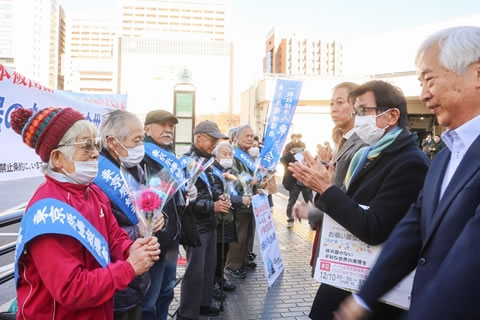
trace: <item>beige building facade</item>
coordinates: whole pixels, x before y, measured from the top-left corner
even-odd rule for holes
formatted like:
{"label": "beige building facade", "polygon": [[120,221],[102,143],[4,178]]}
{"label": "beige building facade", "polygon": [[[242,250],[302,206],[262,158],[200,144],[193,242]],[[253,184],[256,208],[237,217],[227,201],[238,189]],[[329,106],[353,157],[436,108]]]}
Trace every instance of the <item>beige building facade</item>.
{"label": "beige building facade", "polygon": [[343,71],[343,45],[337,41],[331,41],[316,39],[306,36],[289,33],[276,32],[275,27],[267,34],[266,41],[264,63],[263,71],[266,73],[296,75],[329,75],[333,76],[342,75]]}

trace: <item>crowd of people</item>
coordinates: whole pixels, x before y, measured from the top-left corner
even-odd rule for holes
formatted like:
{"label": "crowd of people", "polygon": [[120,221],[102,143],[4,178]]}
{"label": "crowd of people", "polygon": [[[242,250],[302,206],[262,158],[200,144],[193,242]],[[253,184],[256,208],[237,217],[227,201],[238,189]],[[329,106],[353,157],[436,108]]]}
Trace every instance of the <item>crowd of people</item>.
{"label": "crowd of people", "polygon": [[[37,190],[28,204],[17,245],[16,278],[19,319],[166,319],[174,294],[179,246],[185,247],[187,261],[176,319],[197,319],[201,316],[218,316],[222,311],[211,302],[225,299],[225,293],[237,290],[228,277],[245,278],[256,265],[253,250],[255,223],[251,201],[253,195],[266,193],[273,207],[271,195],[276,192],[276,182],[254,179],[254,164],[260,155],[260,140],[248,124],[230,130],[229,136],[223,134],[216,123],[207,120],[196,124],[191,148],[179,159],[174,151],[173,140],[177,118],[165,109],[148,112],[143,124],[131,112],[116,110],[107,114],[98,130],[74,109],[50,107],[36,112],[21,107],[11,114],[11,126],[44,162],[45,181]],[[418,136],[408,130],[407,100],[400,89],[385,81],[374,80],[361,84],[342,82],[333,88],[330,100],[334,147],[318,144],[316,154],[309,154],[299,134],[293,134],[280,160],[286,167],[283,183],[289,194],[286,216],[289,229],[296,219],[307,219],[316,232],[311,262],[314,271],[319,250],[322,222],[326,214],[362,241],[370,245],[383,245],[383,250],[360,291],[355,294],[324,283],[319,287],[310,312],[311,319],[361,320],[365,319],[479,319],[480,315],[475,303],[480,277],[476,274],[479,265],[474,252],[479,235],[480,185],[480,27],[459,27],[441,31],[428,38],[419,49],[416,62],[422,87],[420,98],[446,129],[442,137],[429,134],[418,149]],[[126,174],[139,184],[145,183],[146,176],[173,167],[182,167],[182,159],[215,159],[197,181],[178,188],[163,208],[163,213],[154,219],[151,236],[139,227],[135,210],[126,200],[120,177]],[[415,268],[416,272],[409,312],[377,301]],[[247,189],[239,180],[229,190],[226,173],[236,177],[246,172],[252,178]],[[305,202],[296,202],[301,192]]]}
{"label": "crowd of people", "polygon": [[[27,145],[33,148],[45,164],[44,170],[46,182],[40,186],[28,204],[21,232],[23,249],[17,258],[18,272],[17,282],[18,318],[27,319],[166,319],[177,281],[176,268],[180,244],[185,247],[187,264],[181,284],[180,304],[177,314],[177,319],[197,319],[200,315],[217,316],[221,310],[212,304],[212,299],[225,300],[225,292],[235,291],[236,287],[226,279],[224,272],[235,278],[245,278],[248,271],[256,268],[253,246],[255,227],[251,197],[267,188],[267,181],[251,181],[252,192],[248,193],[239,182],[230,190],[226,190],[225,172],[237,176],[243,172],[254,175],[252,164],[260,155],[258,139],[249,125],[236,128],[229,137],[221,133],[216,123],[207,120],[199,123],[194,130],[194,140],[190,150],[183,156],[195,159],[215,158],[213,165],[205,170],[205,178],[197,180],[195,184],[178,190],[163,208],[163,212],[153,222],[153,236],[144,235],[138,225],[135,209],[125,203],[125,191],[115,178],[126,174],[140,184],[145,184],[147,174],[154,175],[173,163],[181,164],[174,153],[173,140],[177,118],[166,110],[155,110],[148,113],[143,124],[134,114],[119,109],[106,115],[98,131],[78,112],[70,108],[47,108],[36,113],[29,109],[19,108],[12,115],[12,126]],[[53,223],[58,216],[62,224],[53,224],[37,234],[30,235],[40,219],[44,220],[47,215],[40,217],[38,209],[42,205],[51,206],[55,212],[68,212],[70,229],[66,231],[63,214],[50,213]],[[96,256],[97,246],[105,256],[105,261]]]}

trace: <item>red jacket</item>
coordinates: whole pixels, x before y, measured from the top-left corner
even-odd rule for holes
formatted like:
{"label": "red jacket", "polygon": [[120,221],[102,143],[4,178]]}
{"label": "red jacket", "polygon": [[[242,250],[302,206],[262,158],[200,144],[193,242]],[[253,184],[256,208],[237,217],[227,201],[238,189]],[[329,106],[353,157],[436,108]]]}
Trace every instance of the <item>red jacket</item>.
{"label": "red jacket", "polygon": [[106,268],[102,268],[86,248],[74,238],[64,235],[48,234],[37,237],[26,244],[26,251],[19,260],[19,279],[17,289],[18,308],[17,319],[86,319],[113,319],[113,296],[115,291],[125,289],[135,276],[134,270],[130,263],[126,261],[132,242],[125,231],[120,228],[111,211],[109,201],[105,194],[96,186],[92,184],[88,186],[59,182],[47,176],[47,181],[39,187],[30,201],[28,208],[39,200],[46,198],[53,198],[63,201],[78,210],[104,237],[108,243],[112,262]]}

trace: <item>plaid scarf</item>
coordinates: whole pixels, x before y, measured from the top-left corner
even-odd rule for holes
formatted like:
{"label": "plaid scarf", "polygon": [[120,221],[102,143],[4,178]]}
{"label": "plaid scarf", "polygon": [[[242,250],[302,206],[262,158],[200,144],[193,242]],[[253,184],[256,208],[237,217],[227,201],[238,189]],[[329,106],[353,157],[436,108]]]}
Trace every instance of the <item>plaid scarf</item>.
{"label": "plaid scarf", "polygon": [[353,179],[362,169],[366,167],[375,159],[380,155],[382,151],[392,144],[400,134],[403,130],[399,127],[395,127],[380,139],[376,144],[372,146],[364,147],[357,151],[352,160],[347,171],[345,179],[345,185],[347,189]]}

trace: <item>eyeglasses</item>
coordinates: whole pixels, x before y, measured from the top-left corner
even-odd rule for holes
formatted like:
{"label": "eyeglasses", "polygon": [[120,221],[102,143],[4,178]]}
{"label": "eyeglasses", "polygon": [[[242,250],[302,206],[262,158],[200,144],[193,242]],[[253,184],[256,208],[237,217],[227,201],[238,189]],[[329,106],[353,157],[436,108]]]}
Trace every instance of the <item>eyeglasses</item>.
{"label": "eyeglasses", "polygon": [[81,148],[85,151],[89,153],[93,153],[95,150],[99,153],[102,149],[102,141],[100,137],[95,137],[97,138],[88,138],[86,139],[82,142],[75,142],[59,145],[56,147],[60,147],[74,145],[81,145]]}
{"label": "eyeglasses", "polygon": [[376,107],[364,107],[362,106],[355,109],[354,114],[357,116],[365,116],[365,113],[369,110],[375,110],[378,108]]}

